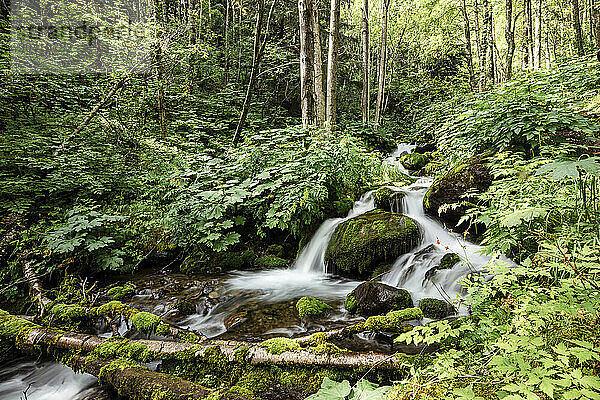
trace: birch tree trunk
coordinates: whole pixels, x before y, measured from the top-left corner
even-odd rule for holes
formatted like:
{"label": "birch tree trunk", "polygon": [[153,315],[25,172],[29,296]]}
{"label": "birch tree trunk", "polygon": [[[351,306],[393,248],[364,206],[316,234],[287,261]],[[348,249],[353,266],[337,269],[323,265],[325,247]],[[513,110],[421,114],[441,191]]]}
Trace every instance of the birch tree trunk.
{"label": "birch tree trunk", "polygon": [[330,21],[329,47],[328,54],[327,96],[326,119],[326,124],[332,128],[336,125],[337,85],[338,52],[339,40],[340,10],[340,0],[331,0]]}
{"label": "birch tree trunk", "polygon": [[381,121],[383,101],[384,99],[384,90],[386,69],[387,45],[387,34],[388,22],[389,0],[382,0],[382,26],[378,73],[378,88],[375,115],[375,124],[379,125]]}
{"label": "birch tree trunk", "polygon": [[319,0],[314,0],[315,2],[312,14],[312,25],[314,37],[314,57],[313,61],[314,69],[314,89],[316,100],[316,106],[315,121],[316,125],[320,127],[324,126],[326,119],[326,104],[323,79],[323,65],[320,26]]}
{"label": "birch tree trunk", "polygon": [[369,40],[370,42],[369,21],[369,0],[363,0],[362,5],[362,20],[361,25],[362,35],[361,33],[362,41],[362,76],[363,82],[361,102],[362,116],[362,122],[366,124],[370,119],[370,47]]}
{"label": "birch tree trunk", "polygon": [[315,117],[316,101],[314,91],[315,82],[314,75],[314,65],[313,61],[314,53],[314,35],[312,31],[313,9],[314,5],[313,0],[298,0],[300,39],[300,87],[302,118],[302,123],[304,127],[314,125],[316,121]]}

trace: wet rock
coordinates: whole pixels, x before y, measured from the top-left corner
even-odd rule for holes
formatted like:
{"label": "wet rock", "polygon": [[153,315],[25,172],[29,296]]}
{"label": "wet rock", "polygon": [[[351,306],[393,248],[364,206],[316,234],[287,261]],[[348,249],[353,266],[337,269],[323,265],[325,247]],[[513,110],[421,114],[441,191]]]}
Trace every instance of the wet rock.
{"label": "wet rock", "polygon": [[441,319],[455,313],[455,310],[453,306],[445,301],[437,299],[431,298],[424,298],[419,303],[419,308],[423,311],[423,315],[427,318],[436,319]]}
{"label": "wet rock", "polygon": [[330,240],[324,256],[325,263],[331,270],[343,276],[356,277],[368,277],[379,264],[392,262],[401,255],[406,253],[419,243],[421,236],[416,222],[408,217],[398,214],[380,211],[376,210],[350,219],[337,226]]}
{"label": "wet rock", "polygon": [[243,311],[231,315],[224,320],[224,324],[226,329],[228,330],[241,324],[246,321],[248,316],[248,312],[244,311]]}
{"label": "wet rock", "polygon": [[377,209],[379,209],[390,212],[402,212],[402,200],[406,194],[400,191],[396,191],[388,187],[381,187],[375,192],[374,199],[374,204]]}
{"label": "wet rock", "polygon": [[331,212],[327,213],[333,217],[345,217],[354,206],[354,200],[350,198],[333,201],[333,206]]}
{"label": "wet rock", "polygon": [[368,281],[361,284],[356,288],[346,297],[345,304],[345,308],[352,313],[357,313],[366,316],[380,315],[395,310],[400,310],[413,307],[412,299],[410,295],[406,290],[375,282]]}
{"label": "wet rock", "polygon": [[320,300],[316,298],[312,297],[303,297],[296,303],[296,307],[300,318],[314,318],[319,317],[334,309],[331,306]]}
{"label": "wet rock", "polygon": [[402,156],[399,160],[405,168],[409,170],[416,171],[420,170],[426,166],[430,161],[429,157],[426,155],[418,153],[412,153]]}
{"label": "wet rock", "polygon": [[448,253],[443,256],[439,264],[428,270],[425,275],[425,279],[430,279],[438,270],[451,269],[455,265],[461,261],[460,257],[455,253]]}
{"label": "wet rock", "polygon": [[[483,192],[488,189],[492,181],[491,173],[489,168],[485,163],[487,159],[487,155],[482,155],[462,161],[440,178],[436,179],[426,194],[423,201],[424,209],[427,213],[441,218],[453,227],[455,227],[461,218],[466,212],[469,207],[469,203],[477,202],[476,192]],[[449,207],[440,216],[439,211],[440,207],[445,204],[450,204],[456,206]],[[467,193],[472,193],[466,197]]]}
{"label": "wet rock", "polygon": [[178,299],[176,303],[176,307],[179,312],[179,314],[184,315],[191,315],[196,313],[196,303],[188,299]]}

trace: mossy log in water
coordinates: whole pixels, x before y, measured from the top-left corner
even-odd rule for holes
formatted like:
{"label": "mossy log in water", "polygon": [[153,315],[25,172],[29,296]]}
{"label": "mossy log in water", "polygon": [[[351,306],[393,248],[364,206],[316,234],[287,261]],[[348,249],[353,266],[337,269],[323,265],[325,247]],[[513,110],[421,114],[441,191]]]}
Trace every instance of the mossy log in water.
{"label": "mossy log in water", "polygon": [[92,359],[84,357],[73,357],[68,359],[67,364],[76,370],[91,374],[100,378],[102,382],[109,385],[115,389],[119,395],[138,400],[189,400],[206,398],[212,391],[195,383],[169,375],[155,372],[130,361],[122,360],[114,360]]}

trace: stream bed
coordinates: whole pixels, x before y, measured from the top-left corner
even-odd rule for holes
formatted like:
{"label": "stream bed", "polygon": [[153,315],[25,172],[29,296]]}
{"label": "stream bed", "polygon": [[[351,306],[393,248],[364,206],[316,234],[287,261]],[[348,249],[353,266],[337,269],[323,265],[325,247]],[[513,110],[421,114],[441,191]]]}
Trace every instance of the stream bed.
{"label": "stream bed", "polygon": [[[129,304],[139,309],[152,312],[177,325],[195,330],[209,337],[250,341],[258,341],[277,336],[297,337],[308,333],[341,327],[362,319],[348,314],[343,305],[345,296],[362,282],[340,278],[329,273],[323,260],[326,247],[335,228],[344,221],[374,209],[374,191],[364,194],[345,218],[327,219],[316,232],[290,268],[261,271],[235,271],[222,276],[167,274],[155,271],[140,271],[128,279],[136,286],[136,294]],[[453,233],[423,212],[423,197],[433,182],[431,178],[418,178],[414,184],[390,189],[404,192],[403,201],[393,205],[393,211],[403,213],[418,222],[423,238],[420,245],[397,259],[389,272],[381,278],[381,282],[408,290],[416,303],[427,296],[452,302],[460,315],[468,312],[462,304],[461,278],[469,274],[487,275],[486,267],[491,258],[480,254],[480,247],[465,240],[462,235]],[[73,400],[92,399],[99,394],[95,377],[77,374],[67,367],[52,362],[36,363],[30,360],[17,360],[0,368],[0,399],[44,400],[48,399]],[[324,300],[334,307],[334,311],[326,319],[305,323],[299,320],[295,311],[295,302],[302,296],[313,296]],[[457,253],[462,261],[450,269],[435,271],[435,267],[446,253]],[[411,145],[402,145],[385,161],[400,168],[396,158],[413,149]],[[182,300],[193,304],[196,308],[184,315],[177,309]],[[124,322],[118,331],[126,337],[130,337],[127,326]]]}

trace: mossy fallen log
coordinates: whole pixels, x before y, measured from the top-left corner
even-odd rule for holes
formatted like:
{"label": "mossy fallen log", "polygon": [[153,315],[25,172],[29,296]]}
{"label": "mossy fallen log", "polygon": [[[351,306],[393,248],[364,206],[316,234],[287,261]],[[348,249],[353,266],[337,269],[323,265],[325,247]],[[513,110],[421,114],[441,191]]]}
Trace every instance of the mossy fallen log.
{"label": "mossy fallen log", "polygon": [[72,357],[66,363],[76,371],[85,372],[100,378],[102,382],[114,388],[119,395],[138,400],[188,400],[206,398],[212,391],[200,385],[169,375],[155,372],[134,362],[121,359],[115,360],[94,359],[90,357]]}

